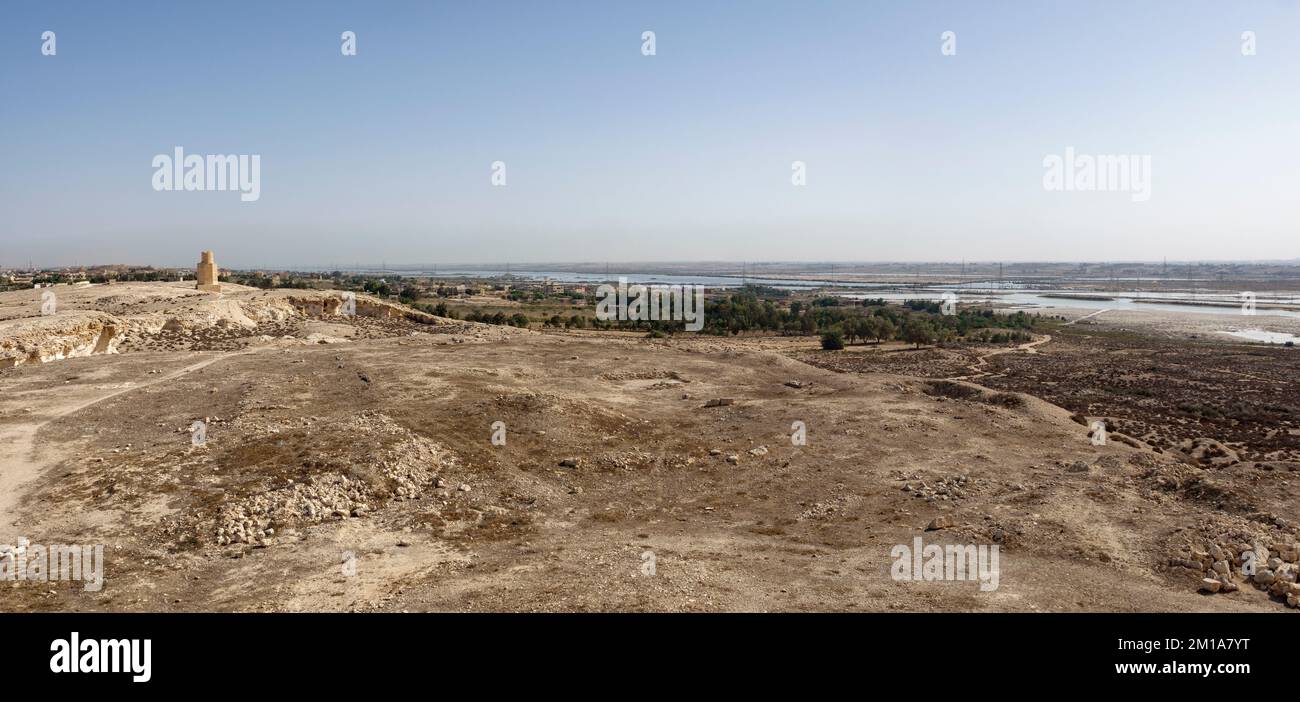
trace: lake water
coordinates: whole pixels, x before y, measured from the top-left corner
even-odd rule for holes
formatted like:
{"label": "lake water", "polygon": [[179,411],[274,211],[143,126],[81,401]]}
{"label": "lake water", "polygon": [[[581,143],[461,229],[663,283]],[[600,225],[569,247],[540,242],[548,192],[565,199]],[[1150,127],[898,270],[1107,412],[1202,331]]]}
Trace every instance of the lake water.
{"label": "lake water", "polygon": [[[1005,292],[993,292],[967,289],[957,292],[959,303],[987,303],[998,302],[1029,311],[1036,308],[1053,307],[1087,310],[1108,309],[1154,312],[1161,311],[1227,315],[1239,314],[1241,310],[1236,296],[1220,293],[1159,293],[1160,299],[1180,299],[1231,303],[1233,306],[1214,306],[1160,302],[1136,302],[1144,297],[1149,300],[1157,296],[1150,294],[1140,297],[1133,293],[1096,293],[1115,298],[1110,300],[1095,300],[1065,297],[1051,297],[1051,295],[1090,294],[1079,291],[1055,290],[1017,290]],[[880,298],[892,301],[915,300],[939,300],[944,291],[934,289],[911,292],[850,293],[843,296],[851,299]],[[1300,318],[1300,310],[1256,309],[1258,316],[1279,316]],[[1294,302],[1297,297],[1284,293],[1276,298],[1258,298],[1256,304]]]}
{"label": "lake water", "polygon": [[[400,271],[400,275],[476,278],[489,278],[509,275],[528,280],[548,279],[563,283],[584,283],[597,284],[624,277],[631,283],[678,285],[702,285],[714,289],[739,287],[745,282],[795,290],[804,290],[831,284],[864,292],[839,294],[850,299],[881,298],[892,301],[915,300],[939,300],[945,291],[956,292],[963,303],[999,302],[1027,310],[1048,307],[1094,310],[1109,309],[1155,312],[1161,311],[1227,315],[1240,313],[1239,296],[1235,293],[1190,293],[1184,292],[1152,293],[1116,292],[1090,293],[1086,291],[1030,288],[1024,284],[1012,282],[991,283],[985,282],[927,286],[909,290],[896,283],[856,283],[839,281],[778,278],[742,278],[735,276],[698,274],[665,274],[634,272],[588,273],[521,270],[474,270],[453,268],[444,270]],[[1300,304],[1300,293],[1283,292],[1257,296],[1257,304],[1280,303]],[[1183,304],[1134,302],[1144,297],[1232,303],[1226,307]],[[1300,318],[1300,310],[1257,309],[1257,315]],[[1097,294],[1115,298],[1109,301],[1047,296]]]}
{"label": "lake water", "polygon": [[1296,343],[1300,343],[1300,337],[1292,334],[1275,332],[1271,332],[1260,330],[1237,330],[1239,331],[1220,332],[1218,333],[1249,340],[1275,344],[1284,344],[1288,342]]}

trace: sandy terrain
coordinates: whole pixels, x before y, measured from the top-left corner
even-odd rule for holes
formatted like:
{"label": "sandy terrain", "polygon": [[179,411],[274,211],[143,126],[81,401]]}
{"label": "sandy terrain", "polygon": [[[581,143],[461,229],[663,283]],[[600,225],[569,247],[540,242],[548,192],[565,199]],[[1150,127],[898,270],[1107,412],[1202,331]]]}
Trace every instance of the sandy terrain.
{"label": "sandy terrain", "polygon": [[[542,610],[1129,611],[1138,610],[1290,612],[1280,599],[1244,581],[1234,593],[1198,594],[1202,566],[1184,565],[1217,543],[1263,542],[1294,557],[1296,488],[1285,465],[1255,481],[1137,441],[1095,445],[1070,410],[1014,390],[935,382],[898,369],[816,367],[816,340],[711,338],[651,341],[627,335],[534,332],[453,322],[358,298],[358,317],[340,317],[322,293],[239,290],[205,298],[143,284],[121,300],[90,293],[61,302],[70,315],[100,313],[128,331],[115,350],[0,369],[0,543],[104,543],[108,551],[104,590],[87,593],[79,583],[0,583],[2,610],[310,610],[459,611]],[[915,582],[891,578],[891,550],[918,537],[928,544],[997,544],[1001,550],[999,587],[986,593],[973,582]],[[1013,359],[1048,355],[1060,341],[1053,336],[1020,348],[959,352],[951,375],[983,382]],[[33,295],[0,293],[1,338],[35,347]],[[923,358],[898,347],[852,350],[837,358]],[[206,444],[195,447],[188,427],[206,422]],[[807,445],[791,444],[795,421],[807,426]],[[504,423],[505,445],[493,444],[495,422]]]}

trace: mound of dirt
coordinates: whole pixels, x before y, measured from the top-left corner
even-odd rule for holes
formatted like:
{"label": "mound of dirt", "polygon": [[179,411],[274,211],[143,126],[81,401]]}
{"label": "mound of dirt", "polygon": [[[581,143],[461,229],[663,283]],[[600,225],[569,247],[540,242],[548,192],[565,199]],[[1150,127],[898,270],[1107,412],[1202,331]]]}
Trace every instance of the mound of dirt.
{"label": "mound of dirt", "polygon": [[122,320],[101,312],[89,311],[74,311],[26,319],[0,321],[0,369],[31,363],[40,363],[99,354],[116,353],[124,327]]}
{"label": "mound of dirt", "polygon": [[304,330],[309,320],[335,320],[361,330],[360,334],[369,338],[424,333],[453,335],[452,344],[499,339],[527,331],[441,318],[367,295],[356,295],[354,309],[345,308],[344,294],[335,291],[263,290],[230,284],[219,294],[197,291],[182,284],[156,284],[140,283],[58,288],[56,313],[42,317],[36,291],[19,291],[0,294],[0,368],[99,354],[136,351],[231,350],[287,338],[305,343],[336,343],[343,338]]}
{"label": "mound of dirt", "polygon": [[[395,499],[415,500],[447,480],[439,477],[455,470],[456,460],[443,447],[400,426],[380,413],[364,412],[341,421],[316,424],[312,430],[347,437],[350,450],[347,461],[327,453],[308,462],[283,483],[258,492],[240,494],[222,504],[210,530],[216,545],[241,544],[269,545],[277,531],[314,525],[326,520],[359,517]],[[255,474],[258,481],[284,472],[284,466],[244,459],[236,470]],[[256,455],[260,445],[270,441],[283,444],[279,431],[243,444],[244,457]]]}

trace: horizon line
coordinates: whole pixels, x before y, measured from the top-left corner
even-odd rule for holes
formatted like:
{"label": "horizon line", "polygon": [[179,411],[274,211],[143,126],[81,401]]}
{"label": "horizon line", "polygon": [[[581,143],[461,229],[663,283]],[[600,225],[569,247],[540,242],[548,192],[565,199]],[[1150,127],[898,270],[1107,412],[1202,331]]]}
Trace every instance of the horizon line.
{"label": "horizon line", "polygon": [[[1146,265],[1167,266],[1208,265],[1267,265],[1300,266],[1300,257],[1288,259],[1173,259],[1169,260],[1125,259],[1102,260],[1062,259],[902,260],[659,260],[635,261],[508,261],[488,262],[416,263],[360,262],[319,264],[223,265],[218,265],[229,270],[329,271],[384,271],[454,269],[461,268],[503,270],[513,268],[546,267],[562,273],[565,266],[578,267],[681,266],[725,266],[739,269],[750,266],[896,266],[1064,265]],[[62,263],[54,264],[29,262],[23,265],[0,265],[0,270],[10,271],[123,266],[165,268],[190,268],[194,263],[179,264],[119,262],[109,263]]]}

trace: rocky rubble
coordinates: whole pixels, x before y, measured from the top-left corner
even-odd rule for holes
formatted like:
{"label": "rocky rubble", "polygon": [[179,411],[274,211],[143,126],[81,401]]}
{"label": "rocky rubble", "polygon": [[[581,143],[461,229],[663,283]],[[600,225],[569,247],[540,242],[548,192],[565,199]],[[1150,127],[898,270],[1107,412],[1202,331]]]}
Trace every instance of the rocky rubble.
{"label": "rocky rubble", "polygon": [[1297,575],[1300,570],[1300,544],[1289,534],[1265,538],[1245,531],[1235,530],[1221,534],[1210,542],[1192,543],[1168,560],[1168,566],[1187,569],[1203,576],[1198,583],[1199,590],[1206,593],[1230,593],[1247,584],[1264,591],[1293,608],[1300,608],[1300,585],[1297,581]]}
{"label": "rocky rubble", "polygon": [[931,503],[938,501],[950,501],[955,503],[967,497],[971,486],[969,476],[959,475],[941,477],[932,483],[922,478],[920,474],[915,473],[905,477],[907,481],[900,489],[916,498],[924,498],[926,502]]}
{"label": "rocky rubble", "polygon": [[[246,544],[257,546],[270,546],[277,531],[311,525],[332,519],[338,520],[364,516],[392,500],[415,500],[431,489],[448,487],[446,473],[458,465],[456,458],[441,446],[393,423],[381,414],[364,413],[353,420],[357,426],[346,429],[359,435],[400,435],[386,448],[375,452],[362,464],[354,464],[348,471],[332,469],[310,475],[303,481],[289,480],[281,486],[237,499],[222,505],[209,531],[215,545]],[[469,484],[460,483],[459,492],[469,492]],[[363,429],[360,424],[377,425]]]}

